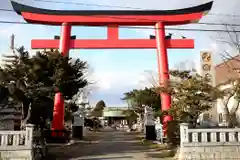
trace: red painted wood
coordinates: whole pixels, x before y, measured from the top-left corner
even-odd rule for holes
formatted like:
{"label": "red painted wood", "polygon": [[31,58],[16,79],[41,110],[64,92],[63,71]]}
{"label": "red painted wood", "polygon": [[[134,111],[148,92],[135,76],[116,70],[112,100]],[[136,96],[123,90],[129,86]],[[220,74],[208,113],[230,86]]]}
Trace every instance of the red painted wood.
{"label": "red painted wood", "polygon": [[[157,53],[158,67],[159,73],[159,77],[160,85],[167,87],[168,86],[169,78],[169,68],[168,61],[167,46],[165,42],[165,27],[163,23],[157,23],[155,26],[156,29],[155,29]],[[171,98],[170,94],[166,93],[161,93],[161,97],[162,111],[167,111],[170,109],[171,105]],[[172,117],[168,115],[165,115],[163,118],[163,129],[165,136],[167,133],[167,127],[168,121],[172,120]],[[158,29],[158,28],[162,28],[163,29]]]}
{"label": "red painted wood", "polygon": [[67,23],[71,23],[73,25],[88,25],[92,26],[115,25],[129,25],[134,26],[134,25],[138,26],[145,25],[154,25],[158,22],[164,21],[165,25],[174,25],[187,24],[193,21],[195,22],[201,19],[205,12],[187,14],[177,15],[156,15],[152,16],[146,15],[137,15],[139,16],[131,15],[116,16],[108,15],[84,16],[79,16],[59,15],[55,15],[39,14],[35,13],[23,12],[22,15],[25,20],[31,23],[48,24],[56,25],[60,25],[65,22]]}
{"label": "red painted wood", "polygon": [[[52,130],[64,130],[64,114],[65,116],[64,109],[64,98],[60,92],[59,92],[55,94],[54,107],[53,119],[52,124]],[[71,28],[71,27],[72,26],[66,23],[63,23],[62,26],[61,30],[61,34],[58,47],[59,47],[60,53],[61,51],[62,56],[68,56],[69,51],[70,47]],[[55,136],[54,134],[53,136]]]}
{"label": "red painted wood", "polygon": [[[71,40],[70,44],[70,48],[75,49],[155,49],[156,47],[156,40],[144,39],[121,39],[119,40]],[[165,44],[167,48],[176,49],[190,49],[194,48],[194,40],[190,39],[173,39],[171,40],[166,40]],[[44,40],[32,40],[31,43],[31,48],[34,49],[55,48],[56,50],[59,46],[59,40],[46,40],[42,39]]]}
{"label": "red painted wood", "polygon": [[107,39],[110,40],[118,40],[119,38],[119,29],[117,25],[109,25],[107,28]]}
{"label": "red painted wood", "polygon": [[67,24],[68,23],[64,23],[62,24],[61,33],[60,40],[59,49],[62,55],[64,56],[68,56],[69,51],[70,47],[70,43],[71,31],[71,25]]}
{"label": "red painted wood", "polygon": [[59,92],[55,94],[54,105],[53,119],[52,124],[52,130],[64,130],[64,99],[61,93]]}

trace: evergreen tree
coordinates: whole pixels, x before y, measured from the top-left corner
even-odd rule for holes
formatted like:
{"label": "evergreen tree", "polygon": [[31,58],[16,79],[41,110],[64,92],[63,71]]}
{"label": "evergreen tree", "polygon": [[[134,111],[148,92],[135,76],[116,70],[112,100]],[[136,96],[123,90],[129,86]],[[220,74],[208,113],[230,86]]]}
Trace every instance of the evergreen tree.
{"label": "evergreen tree", "polygon": [[105,102],[102,100],[100,100],[96,105],[91,114],[93,115],[91,116],[98,117],[102,117],[103,113],[103,111],[106,106]]}
{"label": "evergreen tree", "polygon": [[[24,48],[25,47],[20,47],[17,51],[16,56],[6,57],[12,59],[1,68],[0,73],[0,83],[2,87],[7,86],[10,94],[9,96],[17,102],[22,104],[24,112],[24,118],[27,118],[34,123],[38,123],[41,118],[46,119],[52,117],[53,101],[54,95],[56,90],[60,90],[66,100],[71,100],[75,94],[79,93],[79,89],[85,87],[88,83],[84,76],[86,68],[86,62],[81,61],[80,59],[74,60],[67,57],[63,57],[58,51],[41,52],[37,52],[32,58]],[[29,113],[29,106],[31,106],[31,116],[27,116]]]}

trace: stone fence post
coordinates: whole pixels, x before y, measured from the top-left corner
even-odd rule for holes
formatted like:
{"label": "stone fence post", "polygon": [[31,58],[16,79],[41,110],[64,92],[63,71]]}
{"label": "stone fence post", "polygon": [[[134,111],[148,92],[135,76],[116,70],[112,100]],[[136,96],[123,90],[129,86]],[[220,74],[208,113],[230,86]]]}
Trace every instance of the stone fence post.
{"label": "stone fence post", "polygon": [[180,143],[181,141],[180,146],[182,147],[184,142],[189,142],[188,129],[189,124],[187,123],[181,123],[180,126]]}
{"label": "stone fence post", "polygon": [[26,145],[30,148],[28,149],[32,149],[33,134],[34,125],[32,124],[26,124],[26,139],[25,141]]}

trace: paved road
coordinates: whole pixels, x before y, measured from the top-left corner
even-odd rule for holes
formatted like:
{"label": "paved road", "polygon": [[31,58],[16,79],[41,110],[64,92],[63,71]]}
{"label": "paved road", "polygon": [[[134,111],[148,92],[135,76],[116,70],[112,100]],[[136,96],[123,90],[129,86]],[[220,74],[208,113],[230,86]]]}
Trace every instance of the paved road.
{"label": "paved road", "polygon": [[155,160],[154,155],[155,153],[150,153],[147,147],[139,143],[139,140],[136,140],[135,135],[127,133],[123,131],[116,131],[108,129],[97,133],[95,133],[97,137],[97,141],[93,142],[80,142],[72,145],[66,146],[62,146],[51,148],[50,147],[49,151],[52,155],[51,160],[61,160]]}

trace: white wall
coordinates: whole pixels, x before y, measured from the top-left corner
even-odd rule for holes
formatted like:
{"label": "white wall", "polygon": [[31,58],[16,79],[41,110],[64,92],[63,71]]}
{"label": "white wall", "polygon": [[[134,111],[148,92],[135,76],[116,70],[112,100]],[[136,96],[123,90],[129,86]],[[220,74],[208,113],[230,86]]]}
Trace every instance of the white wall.
{"label": "white wall", "polygon": [[190,129],[188,128],[188,124],[181,124],[180,127],[180,133],[181,139],[180,148],[177,156],[179,160],[191,160],[195,159],[208,160],[210,159],[215,160],[224,159],[222,160],[233,159],[239,159],[240,155],[240,130],[239,128],[227,129],[229,128],[224,128],[196,129]]}

